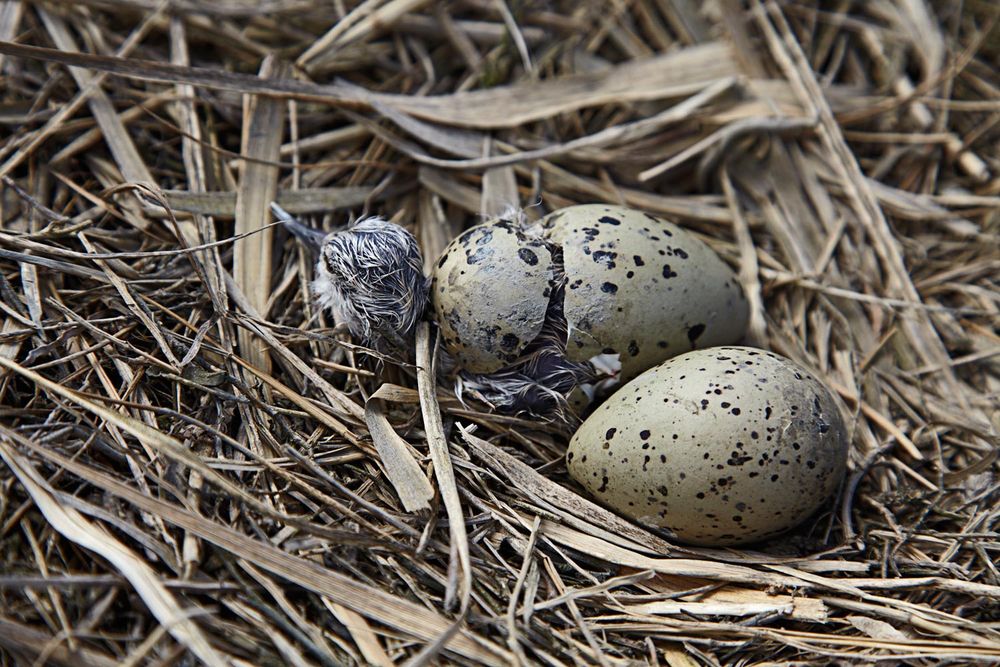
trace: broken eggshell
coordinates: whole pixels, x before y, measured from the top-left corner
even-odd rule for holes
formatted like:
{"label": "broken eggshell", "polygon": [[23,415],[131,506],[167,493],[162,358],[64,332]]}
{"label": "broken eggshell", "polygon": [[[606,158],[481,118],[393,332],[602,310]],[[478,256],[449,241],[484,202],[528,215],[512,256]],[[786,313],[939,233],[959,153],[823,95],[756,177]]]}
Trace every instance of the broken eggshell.
{"label": "broken eggshell", "polygon": [[463,369],[476,373],[488,373],[499,370],[516,361],[528,345],[538,337],[545,322],[550,298],[557,279],[550,245],[543,240],[527,236],[516,221],[499,219],[470,228],[452,241],[433,268],[431,287],[434,310],[445,347]]}
{"label": "broken eggshell", "polygon": [[[620,206],[592,204],[561,208],[529,227],[516,219],[498,219],[471,228],[450,243],[432,271],[431,298],[445,348],[467,374],[505,373],[516,365],[519,380],[535,381],[563,397],[571,392],[567,385],[587,383],[603,376],[594,368],[609,367],[622,383],[663,360],[697,347],[737,342],[745,332],[749,310],[741,288],[732,271],[707,245],[667,220]],[[543,350],[550,360],[554,351],[567,362],[541,378],[533,378],[525,358]],[[477,377],[468,384],[489,388],[490,377]],[[501,392],[494,392],[501,407],[518,408],[516,399],[505,406]],[[560,385],[549,381],[548,375],[559,376]]]}
{"label": "broken eggshell", "polygon": [[747,347],[719,347],[691,352],[671,359],[626,384],[592,413],[573,436],[567,454],[569,475],[606,506],[645,525],[667,529],[681,541],[708,546],[720,546],[759,541],[786,531],[812,515],[835,491],[845,471],[848,448],[847,430],[831,391],[806,370],[778,354]]}
{"label": "broken eggshell", "polygon": [[618,354],[621,365],[619,380],[625,382],[665,359],[698,348],[737,342],[745,334],[749,313],[748,303],[733,272],[707,245],[673,223],[647,213],[619,206],[594,204],[569,207],[552,213],[539,221],[547,240],[561,247],[566,284],[562,310],[568,324],[567,358],[581,362],[602,354]]}

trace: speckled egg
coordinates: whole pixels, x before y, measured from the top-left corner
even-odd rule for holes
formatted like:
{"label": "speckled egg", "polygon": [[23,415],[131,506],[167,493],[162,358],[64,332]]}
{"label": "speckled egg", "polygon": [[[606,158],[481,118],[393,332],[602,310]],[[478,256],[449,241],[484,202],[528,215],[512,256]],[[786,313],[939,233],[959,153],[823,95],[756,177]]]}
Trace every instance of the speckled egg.
{"label": "speckled egg", "polygon": [[834,493],[845,471],[848,447],[847,431],[836,401],[828,388],[810,373],[789,360],[771,352],[747,347],[715,347],[676,356],[630,381],[593,412],[573,436],[566,456],[570,475],[604,505],[643,524],[666,529],[683,541],[699,545],[722,546],[763,540],[787,530],[809,517]]}
{"label": "speckled egg", "polygon": [[566,279],[563,311],[568,324],[567,358],[581,362],[600,354],[618,354],[621,362],[620,381],[625,382],[667,358],[698,348],[737,342],[745,334],[749,313],[748,303],[734,273],[707,245],[673,223],[644,212],[613,205],[593,204],[568,207],[551,213],[540,221],[546,239],[559,246]]}
{"label": "speckled egg", "polygon": [[[594,204],[561,208],[531,226],[505,218],[475,226],[451,242],[431,273],[431,301],[445,347],[462,370],[483,375],[500,371],[530,355],[542,347],[565,358],[570,364],[587,365],[598,356],[614,358],[619,382],[625,382],[663,360],[695,348],[737,342],[745,333],[749,312],[746,298],[732,271],[707,245],[671,222],[646,213],[614,205]],[[546,377],[538,382],[555,391]]]}

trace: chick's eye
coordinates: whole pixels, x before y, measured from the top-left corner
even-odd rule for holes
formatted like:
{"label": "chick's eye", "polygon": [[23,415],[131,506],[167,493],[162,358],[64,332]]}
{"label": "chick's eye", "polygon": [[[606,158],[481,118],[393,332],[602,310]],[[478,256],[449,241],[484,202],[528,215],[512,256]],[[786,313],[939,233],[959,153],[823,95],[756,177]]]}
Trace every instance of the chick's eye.
{"label": "chick's eye", "polygon": [[339,270],[335,255],[331,252],[331,248],[328,246],[323,249],[322,256],[323,261],[328,272],[332,275],[337,276],[341,275],[341,271]]}

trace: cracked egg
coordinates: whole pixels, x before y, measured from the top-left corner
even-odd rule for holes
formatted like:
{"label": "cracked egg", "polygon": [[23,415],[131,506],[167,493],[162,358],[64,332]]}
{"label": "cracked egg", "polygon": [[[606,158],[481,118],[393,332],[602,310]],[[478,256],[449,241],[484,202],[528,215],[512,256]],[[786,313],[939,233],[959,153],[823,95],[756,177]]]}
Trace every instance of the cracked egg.
{"label": "cracked egg", "polygon": [[[591,204],[561,208],[530,226],[508,218],[489,221],[467,230],[448,246],[432,271],[431,300],[445,347],[465,373],[482,375],[514,373],[526,383],[565,397],[577,386],[608,376],[598,369],[609,369],[623,383],[663,360],[692,349],[736,342],[745,334],[749,311],[744,294],[732,271],[707,245],[672,222],[650,214],[620,206]],[[533,363],[540,351],[547,357],[544,364]],[[503,395],[492,402],[504,404]]]}

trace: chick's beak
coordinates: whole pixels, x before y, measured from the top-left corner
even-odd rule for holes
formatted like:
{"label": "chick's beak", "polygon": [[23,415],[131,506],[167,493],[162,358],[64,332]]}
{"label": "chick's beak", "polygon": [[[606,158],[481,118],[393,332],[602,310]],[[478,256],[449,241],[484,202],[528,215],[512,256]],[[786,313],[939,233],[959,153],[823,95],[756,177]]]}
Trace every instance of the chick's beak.
{"label": "chick's beak", "polygon": [[327,234],[323,231],[314,229],[300,222],[293,216],[273,201],[270,206],[272,211],[277,218],[284,223],[287,229],[309,248],[318,254],[322,246],[324,240]]}

